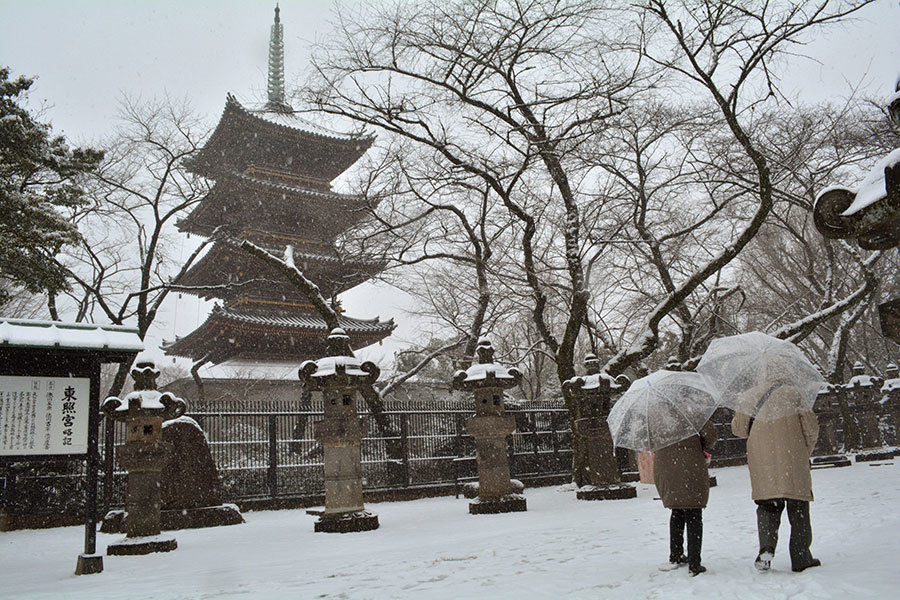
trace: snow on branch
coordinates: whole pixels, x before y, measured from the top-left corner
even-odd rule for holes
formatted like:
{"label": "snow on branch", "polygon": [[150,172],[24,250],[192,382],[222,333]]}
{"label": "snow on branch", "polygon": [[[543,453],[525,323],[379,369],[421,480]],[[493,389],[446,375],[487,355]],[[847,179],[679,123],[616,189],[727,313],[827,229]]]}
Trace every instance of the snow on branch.
{"label": "snow on branch", "polygon": [[338,314],[322,295],[319,287],[305,276],[292,262],[272,254],[261,247],[247,240],[242,240],[239,247],[280,271],[294,285],[302,292],[313,305],[319,314],[324,319],[329,330],[339,327]]}

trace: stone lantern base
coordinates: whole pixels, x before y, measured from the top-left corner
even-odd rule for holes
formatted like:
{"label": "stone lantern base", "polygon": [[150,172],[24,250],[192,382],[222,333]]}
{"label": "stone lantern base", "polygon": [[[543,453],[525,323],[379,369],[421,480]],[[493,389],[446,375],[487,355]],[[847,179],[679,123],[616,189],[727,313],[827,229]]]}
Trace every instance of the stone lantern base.
{"label": "stone lantern base", "polygon": [[469,504],[469,510],[470,514],[495,514],[513,512],[521,512],[527,510],[527,504],[524,496],[517,494],[508,494],[499,498],[487,499],[479,498]]}
{"label": "stone lantern base", "polygon": [[177,549],[177,541],[173,538],[168,536],[158,535],[159,536],[125,538],[118,542],[107,546],[107,555],[143,555],[158,552],[168,552]]}
{"label": "stone lantern base", "polygon": [[829,468],[846,467],[851,465],[849,458],[843,455],[829,455],[825,456],[814,456],[811,460],[811,468],[814,469]]}
{"label": "stone lantern base", "polygon": [[[161,510],[161,530],[173,530],[224,526],[241,524],[245,522],[237,506],[233,504],[221,504],[223,505],[198,508]],[[126,531],[125,526],[127,518],[127,512],[123,510],[111,510],[104,517],[100,529],[101,533],[121,533]]]}
{"label": "stone lantern base", "polygon": [[889,460],[898,454],[898,449],[892,448],[882,448],[878,449],[869,449],[858,452],[855,456],[855,462],[863,462],[885,460]]}
{"label": "stone lantern base", "polygon": [[615,483],[602,486],[589,485],[580,487],[576,492],[576,498],[579,500],[603,500],[626,499],[635,498],[637,494],[636,487],[624,483]]}
{"label": "stone lantern base", "polygon": [[359,511],[359,512],[328,515],[322,514],[314,526],[314,532],[343,533],[365,531],[378,529],[379,523],[377,514],[366,511]]}

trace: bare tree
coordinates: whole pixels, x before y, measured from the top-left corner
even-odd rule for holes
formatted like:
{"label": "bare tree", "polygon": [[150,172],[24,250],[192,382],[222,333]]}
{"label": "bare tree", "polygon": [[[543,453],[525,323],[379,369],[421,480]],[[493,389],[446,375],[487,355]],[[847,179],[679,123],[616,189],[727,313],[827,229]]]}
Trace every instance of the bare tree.
{"label": "bare tree", "polygon": [[[643,76],[638,55],[620,51],[621,28],[613,32],[607,21],[616,15],[602,3],[584,0],[510,2],[457,1],[374,7],[362,15],[342,20],[342,33],[312,60],[318,75],[305,98],[316,108],[407,139],[431,151],[432,160],[457,173],[479,180],[506,209],[518,238],[516,263],[531,298],[531,317],[547,352],[554,357],[559,381],[574,377],[575,346],[587,312],[589,299],[582,260],[581,171],[574,152],[603,120],[625,109]],[[551,330],[547,312],[552,302],[564,317],[555,331]],[[557,262],[547,271],[540,258],[551,257]],[[573,418],[577,418],[575,403],[569,402]]]}
{"label": "bare tree", "polygon": [[836,5],[824,1],[818,4],[782,2],[769,4],[755,12],[741,4],[705,1],[687,3],[649,0],[641,4],[639,12],[648,40],[641,48],[642,53],[674,75],[679,84],[702,93],[716,105],[723,119],[723,129],[736,141],[742,155],[752,166],[752,183],[744,199],[748,204],[746,216],[736,215],[736,226],[717,254],[682,277],[647,316],[644,327],[632,344],[622,349],[606,363],[604,371],[615,376],[650,354],[658,345],[660,322],[680,306],[692,293],[734,259],[756,235],[770,214],[774,201],[773,183],[763,141],[753,135],[754,111],[778,95],[773,62],[814,30],[845,18],[867,2],[858,2]]}
{"label": "bare tree", "polygon": [[[481,180],[507,211],[519,243],[508,264],[520,266],[519,274],[503,278],[509,289],[527,289],[531,316],[545,352],[554,358],[559,382],[574,376],[576,346],[586,323],[590,337],[614,345],[591,306],[587,276],[611,245],[586,242],[585,206],[613,201],[593,186],[581,150],[591,140],[602,136],[613,118],[624,113],[651,84],[690,87],[709,98],[720,115],[715,127],[720,136],[730,136],[753,167],[755,189],[732,200],[731,226],[717,233],[716,252],[695,265],[656,271],[664,289],[640,326],[615,344],[616,351],[606,363],[606,373],[616,375],[647,357],[659,344],[660,322],[674,314],[687,327],[694,321],[682,307],[692,295],[733,260],[758,231],[772,209],[773,197],[769,168],[759,140],[752,138],[751,107],[763,101],[774,87],[769,62],[814,28],[838,20],[855,9],[767,10],[757,15],[732,5],[715,2],[680,4],[673,10],[667,2],[649,1],[637,8],[633,36],[623,11],[586,0],[505,3],[473,0],[383,7],[343,20],[341,34],[312,60],[317,73],[305,97],[314,108],[405,138],[430,151],[433,160],[458,173]],[[691,229],[727,203],[717,190],[707,190],[713,209],[705,214],[685,214],[680,240],[691,240]],[[597,228],[596,240],[617,237],[625,223],[620,215]],[[582,480],[584,466],[576,439],[575,482]],[[647,230],[640,240],[653,258],[653,232]],[[768,85],[759,93],[755,85],[760,77]],[[578,418],[577,407],[569,401],[571,418]]]}
{"label": "bare tree", "polygon": [[499,207],[490,190],[480,179],[456,173],[442,164],[433,162],[428,154],[406,140],[394,138],[381,152],[382,156],[365,173],[359,194],[369,199],[369,216],[344,235],[342,252],[352,254],[375,254],[385,262],[386,270],[382,277],[419,300],[423,309],[418,316],[437,323],[456,337],[463,336],[466,341],[461,357],[472,357],[478,339],[496,311],[497,302],[490,280],[496,247],[506,243],[508,225],[505,220],[496,218]]}
{"label": "bare tree", "polygon": [[[85,240],[78,250],[64,259],[77,285],[71,296],[79,320],[105,319],[114,324],[134,323],[142,340],[156,318],[164,298],[175,288],[171,284],[173,270],[186,271],[209,241],[202,244],[180,265],[174,264],[169,237],[177,218],[184,216],[208,191],[208,182],[184,169],[183,161],[198,151],[207,130],[186,104],[169,100],[141,102],[126,97],[122,104],[122,126],[110,143],[103,162],[95,174],[91,191],[92,209],[78,224]],[[128,375],[129,365],[121,365],[108,394],[118,395]]]}

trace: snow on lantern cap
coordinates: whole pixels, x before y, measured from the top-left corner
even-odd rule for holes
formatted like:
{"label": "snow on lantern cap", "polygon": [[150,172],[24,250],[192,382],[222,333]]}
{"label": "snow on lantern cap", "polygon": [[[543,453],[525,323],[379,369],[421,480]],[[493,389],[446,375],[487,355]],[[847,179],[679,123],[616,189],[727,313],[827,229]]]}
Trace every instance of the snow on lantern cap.
{"label": "snow on lantern cap", "polygon": [[856,361],[851,370],[852,376],[844,386],[844,388],[866,388],[881,387],[883,380],[881,377],[865,374],[865,367],[860,361]]}
{"label": "snow on lantern cap", "polygon": [[374,384],[380,374],[380,369],[370,361],[362,362],[351,354],[349,343],[349,337],[342,328],[334,328],[330,333],[327,339],[331,356],[324,357],[315,361],[309,360],[301,364],[297,375],[312,391],[320,391],[323,387],[340,386],[347,386],[351,387]]}
{"label": "snow on lantern cap", "polygon": [[585,375],[571,378],[563,383],[564,392],[577,395],[583,392],[593,392],[607,390],[619,390],[623,391],[630,386],[630,380],[624,373],[613,379],[607,372],[602,372],[599,358],[594,353],[587,353],[584,358]]}
{"label": "snow on lantern cap", "polygon": [[101,408],[106,415],[115,420],[123,420],[127,417],[159,417],[165,420],[177,418],[183,415],[186,410],[186,405],[185,401],[171,393],[158,391],[156,381],[160,374],[152,358],[139,354],[131,373],[134,380],[134,391],[128,394],[122,399],[115,397],[108,397],[103,403]]}
{"label": "snow on lantern cap", "polygon": [[465,370],[458,370],[453,374],[451,388],[458,390],[467,390],[475,388],[496,387],[507,389],[517,386],[521,382],[522,374],[517,368],[513,367],[508,368],[494,362],[494,349],[491,342],[488,338],[483,337],[478,340],[476,347],[476,353],[478,357],[478,363],[474,364]]}

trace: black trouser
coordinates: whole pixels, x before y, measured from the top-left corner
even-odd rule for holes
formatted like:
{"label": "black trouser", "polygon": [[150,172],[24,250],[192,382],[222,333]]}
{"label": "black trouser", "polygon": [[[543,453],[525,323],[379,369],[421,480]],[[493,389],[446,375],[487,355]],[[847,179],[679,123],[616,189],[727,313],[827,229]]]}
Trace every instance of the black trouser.
{"label": "black trouser", "polygon": [[793,569],[807,567],[814,559],[809,549],[812,541],[812,534],[809,510],[809,502],[800,500],[786,499],[756,500],[760,553],[767,551],[774,553],[778,540],[778,533],[782,513],[786,504],[791,531],[789,549]]}
{"label": "black trouser", "polygon": [[689,566],[696,567],[701,564],[701,553],[703,526],[702,521],[702,508],[694,509],[672,509],[670,520],[670,559],[684,555],[684,532],[686,526],[687,532],[687,545],[688,551],[687,555]]}

